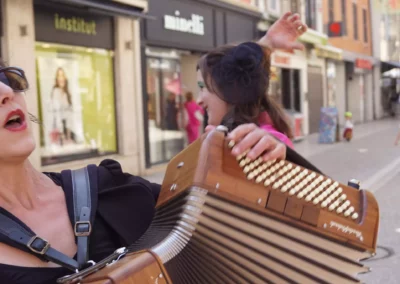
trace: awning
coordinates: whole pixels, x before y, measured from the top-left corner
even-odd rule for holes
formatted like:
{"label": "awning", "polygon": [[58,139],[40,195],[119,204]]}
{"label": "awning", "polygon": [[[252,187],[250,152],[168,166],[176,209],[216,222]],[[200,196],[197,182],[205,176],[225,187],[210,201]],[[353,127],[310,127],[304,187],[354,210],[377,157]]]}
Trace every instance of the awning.
{"label": "awning", "polygon": [[373,65],[377,64],[381,61],[380,60],[374,57],[358,53],[351,52],[349,51],[343,50],[343,60],[346,61],[355,63],[356,61],[356,60],[360,59],[368,61]]}
{"label": "awning", "polygon": [[381,64],[381,72],[383,73],[395,68],[400,68],[400,62],[390,61],[382,61]]}
{"label": "awning", "polygon": [[299,37],[299,39],[300,41],[316,45],[326,45],[328,42],[328,37],[324,34],[312,29],[308,28],[306,32]]}
{"label": "awning", "polygon": [[48,1],[40,0],[36,0],[35,3],[50,4],[50,3],[57,4],[66,4],[72,6],[78,7],[83,10],[90,12],[96,13],[113,16],[121,16],[126,17],[135,18],[156,19],[149,15],[148,15],[143,12],[144,8],[130,5],[124,3],[108,0],[99,1],[89,0],[46,0]]}
{"label": "awning", "polygon": [[317,44],[315,47],[316,55],[319,57],[327,58],[340,61],[343,59],[343,50],[339,48],[337,48],[333,46],[328,45],[324,45]]}

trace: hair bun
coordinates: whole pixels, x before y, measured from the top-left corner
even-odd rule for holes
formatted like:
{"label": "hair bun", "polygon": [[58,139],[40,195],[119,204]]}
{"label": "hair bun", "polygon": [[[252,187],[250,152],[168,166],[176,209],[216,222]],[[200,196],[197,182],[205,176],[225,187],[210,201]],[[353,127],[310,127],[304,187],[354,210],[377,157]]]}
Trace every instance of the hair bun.
{"label": "hair bun", "polygon": [[264,72],[269,70],[262,70],[262,65],[264,54],[262,48],[258,44],[251,42],[245,42],[233,48],[222,58],[220,63],[215,67],[213,77],[217,85],[219,90],[223,92],[224,100],[231,104],[240,103],[248,103],[257,101],[259,98],[259,92],[255,90],[260,84],[260,79],[265,76]]}

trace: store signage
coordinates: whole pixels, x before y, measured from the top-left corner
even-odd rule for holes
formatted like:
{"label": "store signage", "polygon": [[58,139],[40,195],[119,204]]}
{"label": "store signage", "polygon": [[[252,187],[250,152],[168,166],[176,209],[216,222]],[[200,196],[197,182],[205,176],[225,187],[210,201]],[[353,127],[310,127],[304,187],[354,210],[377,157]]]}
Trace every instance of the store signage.
{"label": "store signage", "polygon": [[336,52],[322,48],[317,47],[316,49],[315,47],[315,52],[318,57],[327,58],[329,58],[335,60],[339,60],[339,61],[343,59],[342,53]]}
{"label": "store signage", "polygon": [[164,61],[160,62],[159,60],[155,60],[150,62],[150,68],[153,69],[158,69],[167,70],[171,69],[171,66],[169,61]]}
{"label": "store signage", "polygon": [[56,13],[54,15],[54,25],[55,29],[63,31],[71,32],[76,33],[81,33],[89,35],[96,35],[96,23],[94,20],[88,21],[83,18],[79,17],[63,17],[58,15],[60,14]]}
{"label": "store signage", "polygon": [[287,56],[283,56],[274,54],[272,58],[273,58],[273,63],[277,65],[286,65],[290,66],[291,62],[290,59],[291,58]]}
{"label": "store signage", "polygon": [[88,47],[102,48],[110,50],[114,48],[113,23],[112,17],[96,15],[78,11],[58,9],[37,5],[35,5],[35,33],[36,41]]}
{"label": "store signage", "polygon": [[191,14],[191,18],[188,19],[180,16],[180,11],[176,10],[178,11],[175,11],[174,15],[164,15],[164,28],[170,30],[182,32],[195,34],[198,35],[204,35],[204,22],[203,24],[204,17],[196,14]]}
{"label": "store signage", "polygon": [[355,66],[356,68],[365,69],[371,70],[372,68],[372,63],[368,60],[357,58],[355,61]]}

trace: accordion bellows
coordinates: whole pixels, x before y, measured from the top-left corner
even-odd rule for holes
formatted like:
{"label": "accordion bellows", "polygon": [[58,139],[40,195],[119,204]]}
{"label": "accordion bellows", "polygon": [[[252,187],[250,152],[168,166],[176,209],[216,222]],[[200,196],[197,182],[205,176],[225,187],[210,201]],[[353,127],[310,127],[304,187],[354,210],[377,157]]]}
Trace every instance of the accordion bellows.
{"label": "accordion bellows", "polygon": [[379,221],[379,208],[374,196],[369,192],[344,185],[287,161],[277,161],[263,162],[261,158],[251,162],[244,154],[236,158],[232,156],[223,132],[214,131],[200,139],[176,156],[169,163],[158,202],[156,215],[149,229],[140,240],[129,248],[131,252],[121,260],[83,279],[81,283],[282,283],[361,283],[357,276],[370,270],[359,262],[375,254]]}

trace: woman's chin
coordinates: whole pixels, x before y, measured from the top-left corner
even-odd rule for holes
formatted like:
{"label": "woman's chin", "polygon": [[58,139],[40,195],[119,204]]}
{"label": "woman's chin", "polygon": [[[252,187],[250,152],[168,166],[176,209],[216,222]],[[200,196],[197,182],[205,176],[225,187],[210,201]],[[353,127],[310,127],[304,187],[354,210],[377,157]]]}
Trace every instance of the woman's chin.
{"label": "woman's chin", "polygon": [[21,140],[9,147],[3,148],[3,149],[0,154],[4,157],[8,157],[11,159],[15,158],[20,160],[27,159],[32,153],[35,150],[36,146],[35,140],[33,138],[27,138],[23,140]]}

